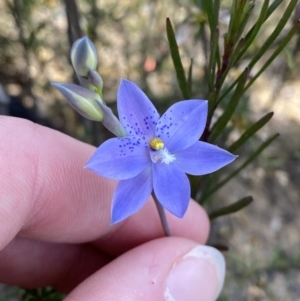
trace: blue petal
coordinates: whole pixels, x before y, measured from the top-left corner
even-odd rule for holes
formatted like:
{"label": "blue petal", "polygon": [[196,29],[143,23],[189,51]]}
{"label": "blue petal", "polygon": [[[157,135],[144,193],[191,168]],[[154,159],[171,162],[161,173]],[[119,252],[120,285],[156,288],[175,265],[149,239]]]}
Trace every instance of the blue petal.
{"label": "blue petal", "polygon": [[186,175],[174,164],[157,163],[152,165],[153,175],[153,185],[156,196],[161,205],[173,214],[178,217],[183,217],[187,209],[189,203],[190,197],[190,186],[189,181]]}
{"label": "blue petal", "polygon": [[135,135],[146,136],[148,143],[149,140],[154,138],[155,129],[159,116],[158,112],[151,102],[141,89],[134,83],[124,79],[122,79],[120,86],[118,90],[118,103],[117,101],[119,118],[121,123],[128,135]]}
{"label": "blue petal", "polygon": [[219,169],[232,162],[237,156],[233,155],[227,151],[214,145],[203,142],[198,141],[192,146],[187,149],[182,151],[175,154],[176,159],[176,163],[180,168],[183,172],[193,175],[202,175],[211,173]]}
{"label": "blue petal", "polygon": [[137,212],[145,203],[149,197],[153,188],[152,182],[151,167],[150,165],[139,174],[135,177],[131,179],[120,181],[117,187],[113,197],[112,206],[112,223],[116,223],[121,221],[133,214]]}
{"label": "blue petal", "polygon": [[187,100],[176,103],[169,108],[166,113],[162,116],[158,122],[156,129],[156,136],[162,139],[165,145],[171,153],[173,153],[187,148],[194,144],[199,139],[203,132],[206,124],[208,105],[207,101],[199,100]]}
{"label": "blue petal", "polygon": [[120,180],[128,179],[134,177],[142,171],[151,161],[149,153],[149,148],[146,143],[138,137],[128,136],[127,137],[117,138],[113,138],[106,141],[97,149],[85,167],[93,171],[102,176],[109,178]]}

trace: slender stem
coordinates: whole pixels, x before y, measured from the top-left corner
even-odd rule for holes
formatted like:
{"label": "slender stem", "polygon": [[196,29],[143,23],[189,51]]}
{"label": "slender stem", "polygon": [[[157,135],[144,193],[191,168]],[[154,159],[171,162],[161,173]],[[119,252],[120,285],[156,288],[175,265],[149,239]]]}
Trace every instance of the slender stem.
{"label": "slender stem", "polygon": [[158,211],[162,226],[165,236],[172,236],[171,233],[167,220],[165,212],[163,207],[159,202],[154,192],[152,192],[152,196],[154,200]]}

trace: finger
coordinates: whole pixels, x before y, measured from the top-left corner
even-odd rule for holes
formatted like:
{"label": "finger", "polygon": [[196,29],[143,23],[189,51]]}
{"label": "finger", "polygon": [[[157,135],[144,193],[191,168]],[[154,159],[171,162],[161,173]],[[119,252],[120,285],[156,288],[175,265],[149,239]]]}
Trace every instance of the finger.
{"label": "finger", "polygon": [[[115,256],[153,239],[164,236],[161,223],[154,203],[151,199],[152,202],[148,202],[144,208],[138,213],[124,221],[116,230],[109,231],[99,239],[94,241],[94,245],[103,250]],[[167,219],[170,225],[171,231],[173,236],[184,237],[198,242],[202,244],[206,242],[209,232],[209,221],[206,212],[195,202],[191,200],[188,210],[183,218],[180,219],[171,214],[166,212]]]}
{"label": "finger", "polygon": [[[94,247],[88,244],[81,245],[61,244],[54,244],[18,237],[8,244],[0,253],[0,282],[25,287],[30,287],[53,286],[57,283],[64,283],[63,290],[67,292],[72,289],[82,281],[94,272],[110,261],[113,258],[96,249],[95,245],[100,249],[105,249],[111,254],[117,254],[122,253],[125,249],[125,245],[127,249],[132,248],[132,239],[130,242],[126,241],[126,230],[124,230],[124,237],[121,232],[117,237],[105,238],[93,243]],[[65,277],[68,273],[71,277]],[[140,231],[144,230],[142,226]],[[180,233],[180,228],[177,233]],[[140,242],[134,241],[138,244]]]}
{"label": "finger", "polygon": [[[111,199],[116,183],[107,179],[102,178],[82,168],[94,151],[93,147],[53,130],[16,118],[0,117],[0,172],[1,176],[0,189],[0,221],[2,226],[0,230],[0,250],[20,231],[24,237],[52,242],[60,242],[79,243],[101,238],[101,243],[106,242],[108,249],[111,241],[115,252],[118,248],[120,252],[138,244],[162,235],[161,228],[154,205],[149,201],[140,212],[120,224],[110,226]],[[174,235],[180,235],[203,243],[207,238],[209,226],[207,215],[198,205],[192,203],[184,219],[170,218],[170,225]]]}
{"label": "finger", "polygon": [[10,242],[0,253],[0,282],[3,283],[29,288],[49,286],[58,286],[64,290],[64,292],[68,292],[85,279],[109,262],[112,258],[88,244],[79,245],[65,244],[54,244],[36,241],[19,237]]}
{"label": "finger", "polygon": [[194,242],[180,238],[164,238],[149,242],[130,251],[124,254],[97,272],[82,283],[65,299],[65,301],[90,300],[88,301],[109,300],[120,300],[129,301],[142,300],[146,301],[161,300],[191,301],[195,300],[210,301],[216,300],[224,281],[225,271],[225,264],[224,259],[220,252],[211,247],[198,245]]}
{"label": "finger", "polygon": [[[126,246],[129,250],[132,246],[126,241],[126,237],[122,237],[122,232],[118,236],[99,240],[91,244],[76,245],[70,244],[57,244],[47,243],[21,237],[17,237],[10,242],[0,253],[0,282],[25,287],[31,287],[52,286],[63,279],[67,278],[68,282],[64,281],[64,288],[67,292],[72,289],[87,277],[110,261],[112,258],[98,249],[105,249],[111,254],[115,255],[123,252],[125,247],[121,248],[120,246]],[[68,274],[73,277],[65,277]],[[144,231],[142,227],[139,231]],[[177,232],[180,233],[180,228]],[[140,242],[136,241],[137,245]],[[123,241],[119,242],[118,239]]]}

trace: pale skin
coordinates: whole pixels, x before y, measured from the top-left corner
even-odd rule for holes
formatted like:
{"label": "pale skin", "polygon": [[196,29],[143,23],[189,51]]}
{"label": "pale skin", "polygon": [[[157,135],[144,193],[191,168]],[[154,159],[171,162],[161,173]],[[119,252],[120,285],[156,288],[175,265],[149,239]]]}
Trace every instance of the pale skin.
{"label": "pale skin", "polygon": [[192,200],[183,220],[166,214],[174,237],[164,238],[154,201],[150,199],[140,211],[123,222],[110,226],[111,201],[116,182],[100,177],[83,167],[94,151],[94,147],[76,140],[56,131],[16,118],[0,116],[0,278],[0,282],[32,288],[50,285],[69,294],[65,301],[84,300],[163,300],[163,288],[166,275],[178,257],[182,256],[195,246],[206,242],[209,231],[209,222],[206,212]]}

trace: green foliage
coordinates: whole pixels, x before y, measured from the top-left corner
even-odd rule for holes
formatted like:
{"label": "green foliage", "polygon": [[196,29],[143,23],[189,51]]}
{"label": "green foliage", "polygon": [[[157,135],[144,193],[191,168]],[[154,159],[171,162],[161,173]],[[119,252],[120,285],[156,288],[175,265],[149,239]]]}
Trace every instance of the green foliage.
{"label": "green foliage", "polygon": [[[279,35],[290,18],[293,12],[298,1],[296,0],[292,0],[288,6],[273,32],[263,44],[254,56],[248,66],[250,71],[254,66],[265,54],[269,49]],[[258,73],[254,80],[252,78],[252,84],[263,71],[267,68],[283,49],[284,47],[290,40],[295,33],[295,29],[294,27],[298,28],[299,26],[297,22],[283,41],[279,45],[276,52],[272,55],[268,61],[264,66]],[[265,5],[263,7],[261,12],[261,16],[254,27],[249,31],[247,35],[251,36],[255,32],[260,30],[264,23],[282,1],[275,1],[269,8],[266,14],[262,11],[264,11]],[[231,84],[229,88],[226,89],[220,98],[220,102],[231,89],[239,82],[239,78]],[[239,56],[239,60],[243,56],[242,52]],[[234,63],[238,62],[237,58]],[[265,16],[264,20],[263,18],[264,14]]]}
{"label": "green foliage", "polygon": [[264,116],[249,128],[240,136],[238,140],[235,141],[232,145],[228,147],[228,151],[233,152],[234,152],[237,150],[251,137],[266,124],[268,123],[273,116],[274,114],[272,111]]}
{"label": "green foliage", "polygon": [[65,296],[64,294],[60,293],[54,289],[50,287],[39,288],[35,289],[25,289],[17,287],[11,287],[8,292],[3,294],[2,290],[0,289],[1,290],[0,301],[14,300],[27,301],[62,301]]}
{"label": "green foliage", "polygon": [[173,28],[169,18],[167,18],[166,23],[167,36],[168,38],[170,49],[171,54],[174,65],[176,72],[179,86],[183,96],[186,99],[190,99],[190,92],[183,67],[180,57],[178,48]]}
{"label": "green foliage", "polygon": [[300,26],[299,20],[290,30],[287,35],[283,38],[281,42],[273,53],[270,57],[257,73],[255,76],[253,76],[246,86],[245,89],[246,91],[254,82],[265,70],[274,60],[286,46],[290,41],[295,34],[299,29],[299,24]]}
{"label": "green foliage", "polygon": [[58,292],[54,289],[50,287],[43,287],[45,288],[31,289],[25,289],[24,293],[22,297],[22,301],[59,301],[63,300],[64,296],[64,295]]}
{"label": "green foliage", "polygon": [[[210,47],[210,55],[208,69],[208,84],[210,91],[211,89],[212,91],[215,80],[215,73],[216,65],[220,60],[216,59],[219,57],[219,47],[218,43],[219,39],[219,30],[217,27],[212,33]],[[217,65],[220,66],[220,63]]]}
{"label": "green foliage", "polygon": [[[207,64],[206,81],[208,87],[207,96],[209,103],[209,111],[206,128],[200,140],[224,144],[231,131],[235,129],[231,122],[237,113],[237,109],[242,103],[247,90],[274,60],[286,46],[299,29],[299,22],[295,23],[284,35],[282,33],[292,14],[298,1],[294,0],[290,1],[273,31],[254,53],[248,54],[250,46],[255,42],[258,35],[263,30],[265,23],[283,1],[274,1],[264,0],[257,18],[253,26],[248,25],[249,21],[254,19],[253,14],[255,1],[249,0],[232,0],[229,25],[223,37],[223,49],[221,54],[219,26],[218,21],[220,6],[220,0],[204,0],[195,2],[206,14],[207,24],[210,30],[210,52]],[[192,186],[195,198],[203,204],[218,190],[245,168],[274,140],[279,136],[275,134],[262,143],[253,153],[249,154],[241,165],[219,181],[217,174],[204,176],[199,180],[192,178]],[[183,67],[176,42],[174,32],[168,19],[167,21],[167,30],[170,48],[180,88],[185,98],[189,95],[186,91],[190,91],[191,84],[186,84]],[[274,113],[269,113],[256,122],[241,134],[239,138],[227,148],[230,152],[236,152],[265,125],[269,122]],[[211,218],[231,213],[242,209],[252,201],[251,197],[246,197],[228,207],[223,208],[212,214]],[[227,79],[230,72],[240,64],[246,55],[249,61],[244,71],[233,82]],[[275,49],[266,61],[260,67],[255,75],[252,74],[253,67],[267,54],[275,44]],[[221,107],[222,115],[216,118],[216,112]],[[234,89],[233,95],[229,93]],[[225,98],[229,101],[224,102]]]}
{"label": "green foliage", "polygon": [[210,1],[212,0],[203,0],[202,3],[202,9],[206,12],[209,25],[211,32],[215,32],[218,22],[219,11],[220,7],[220,0]]}
{"label": "green foliage", "polygon": [[243,94],[245,85],[248,77],[248,69],[246,69],[242,74],[241,78],[236,88],[236,89],[229,102],[226,109],[220,118],[216,121],[211,130],[211,132],[208,141],[210,142],[214,142],[223,132],[227,124],[230,120],[233,115],[236,108]]}
{"label": "green foliage", "polygon": [[246,207],[250,204],[252,203],[253,199],[251,196],[247,196],[229,205],[216,210],[210,213],[209,214],[210,221],[218,217],[231,214],[232,213],[234,213]]}

